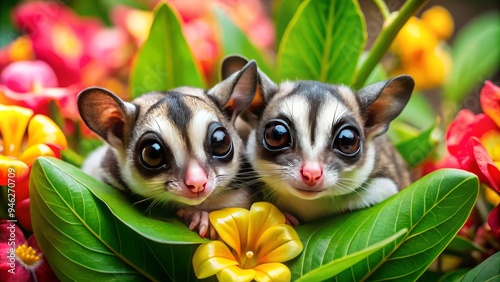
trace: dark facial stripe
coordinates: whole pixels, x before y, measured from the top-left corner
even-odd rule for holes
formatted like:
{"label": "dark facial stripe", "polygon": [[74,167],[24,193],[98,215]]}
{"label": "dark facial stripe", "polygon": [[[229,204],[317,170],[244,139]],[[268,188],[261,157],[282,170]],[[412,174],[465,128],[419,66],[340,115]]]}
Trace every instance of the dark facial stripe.
{"label": "dark facial stripe", "polygon": [[316,130],[315,129],[317,125],[317,121],[318,113],[320,112],[322,103],[323,102],[318,99],[308,99],[309,107],[309,113],[308,122],[310,126],[310,130],[311,136],[310,135],[311,145],[314,145],[315,141],[315,134]]}
{"label": "dark facial stripe", "polygon": [[[111,149],[108,149],[101,163],[101,167],[113,177],[113,181],[114,179],[126,192],[131,193],[131,190],[123,179],[121,175],[121,171],[118,165],[118,163],[115,155],[112,151]],[[106,183],[112,186],[112,184],[105,180]]]}
{"label": "dark facial stripe", "polygon": [[[188,131],[187,126],[193,115],[192,111],[189,107],[184,100],[186,96],[179,92],[174,91],[170,91],[165,94],[165,97],[160,100],[148,110],[148,112],[166,103],[167,109],[167,116],[170,121],[179,129],[181,136],[188,136]],[[192,148],[188,138],[182,138],[185,140],[188,151]]]}

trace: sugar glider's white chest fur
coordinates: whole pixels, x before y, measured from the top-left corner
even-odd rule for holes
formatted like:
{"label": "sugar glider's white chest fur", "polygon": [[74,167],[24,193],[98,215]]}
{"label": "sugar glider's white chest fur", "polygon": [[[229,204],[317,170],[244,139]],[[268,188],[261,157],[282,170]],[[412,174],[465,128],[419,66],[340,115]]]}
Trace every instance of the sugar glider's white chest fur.
{"label": "sugar glider's white chest fur", "polygon": [[87,126],[101,137],[107,143],[89,156],[83,166],[83,170],[94,177],[128,193],[150,200],[155,204],[171,204],[178,208],[192,207],[205,213],[194,218],[187,218],[191,227],[199,230],[200,235],[205,236],[208,221],[207,212],[226,207],[249,207],[251,203],[251,191],[237,182],[236,176],[244,161],[245,146],[234,128],[235,118],[250,104],[257,86],[257,69],[255,62],[251,62],[208,91],[191,87],[183,87],[162,93],[149,93],[142,95],[131,102],[124,101],[114,94],[104,89],[93,87],[82,91],[77,98],[80,115]]}
{"label": "sugar glider's white chest fur", "polygon": [[278,85],[271,81],[266,75],[259,71],[259,88],[257,93],[263,97],[253,100],[260,102],[249,107],[250,115],[243,114],[251,128],[248,138],[247,149],[248,159],[264,185],[264,193],[267,199],[284,211],[298,218],[300,222],[308,222],[334,214],[368,207],[384,200],[410,184],[409,175],[405,163],[386,137],[385,133],[390,122],[398,116],[408,102],[414,86],[413,78],[405,75],[370,85],[356,92],[344,86],[334,85],[313,81],[288,81]]}

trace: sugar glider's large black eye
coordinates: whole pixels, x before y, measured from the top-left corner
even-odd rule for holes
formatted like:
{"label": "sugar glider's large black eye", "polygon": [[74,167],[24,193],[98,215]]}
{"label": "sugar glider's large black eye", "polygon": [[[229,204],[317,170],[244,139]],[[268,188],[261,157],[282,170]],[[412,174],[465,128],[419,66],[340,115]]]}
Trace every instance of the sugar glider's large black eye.
{"label": "sugar glider's large black eye", "polygon": [[357,129],[351,126],[345,126],[339,130],[334,140],[333,145],[334,150],[338,151],[343,155],[348,157],[352,157],[356,155],[360,150],[361,146],[361,142],[359,134]]}
{"label": "sugar glider's large black eye", "polygon": [[231,137],[226,128],[221,125],[223,124],[217,123],[212,123],[209,128],[209,141],[210,149],[212,157],[221,160],[227,161],[231,159],[233,154],[233,145]]}
{"label": "sugar glider's large black eye", "polygon": [[266,125],[263,139],[263,143],[266,149],[270,151],[279,151],[284,150],[291,147],[292,143],[292,140],[289,127],[285,121],[281,120],[272,120]]}
{"label": "sugar glider's large black eye", "polygon": [[141,137],[138,144],[138,148],[137,152],[139,160],[144,167],[151,170],[155,170],[167,165],[164,146],[163,146],[162,142],[160,142],[155,134],[148,133]]}

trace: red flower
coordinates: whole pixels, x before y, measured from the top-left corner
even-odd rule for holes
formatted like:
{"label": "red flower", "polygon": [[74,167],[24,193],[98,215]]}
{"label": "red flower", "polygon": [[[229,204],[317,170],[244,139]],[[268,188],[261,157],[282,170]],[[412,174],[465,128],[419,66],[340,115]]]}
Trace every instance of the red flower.
{"label": "red flower", "polygon": [[[469,171],[477,175],[480,181],[500,195],[500,88],[487,80],[481,92],[480,99],[484,114],[474,115],[470,110],[463,110],[459,112],[454,122],[451,123],[447,132],[447,145],[450,155],[456,158],[461,168]],[[495,236],[500,236],[500,212],[498,206],[491,211],[488,218],[488,222]]]}
{"label": "red flower", "polygon": [[500,130],[490,117],[484,114],[475,115],[468,110],[461,110],[457,116],[454,122],[451,123],[447,132],[447,141],[448,151],[457,159],[460,164],[461,168],[465,169],[474,173],[478,176],[481,182],[488,185],[499,192],[500,178],[500,172],[497,165],[493,161],[492,156],[488,154],[488,150],[484,147],[483,142],[490,141],[487,139],[495,139],[500,138]]}
{"label": "red flower", "polygon": [[0,281],[58,281],[57,277],[45,259],[33,235],[26,240],[20,228],[14,223],[9,222],[5,220],[0,220]]}
{"label": "red flower", "polygon": [[36,58],[47,62],[54,70],[57,76],[60,86],[65,87],[82,81],[82,74],[81,69],[89,62],[91,58],[88,52],[90,49],[93,36],[103,28],[103,24],[99,21],[94,19],[84,19],[80,18],[71,10],[65,6],[56,2],[44,1],[42,2],[30,2],[23,4],[14,10],[13,15],[14,23],[29,35],[33,43],[33,48]]}

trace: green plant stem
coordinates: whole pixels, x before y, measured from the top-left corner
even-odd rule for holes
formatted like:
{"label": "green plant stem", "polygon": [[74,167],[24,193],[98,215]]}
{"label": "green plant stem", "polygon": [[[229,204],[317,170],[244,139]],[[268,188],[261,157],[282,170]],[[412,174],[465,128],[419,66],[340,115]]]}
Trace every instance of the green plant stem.
{"label": "green plant stem", "polygon": [[382,29],[369,52],[366,59],[356,71],[351,84],[354,89],[359,89],[363,86],[371,72],[380,61],[387,51],[401,28],[403,27],[410,17],[416,13],[428,0],[408,0],[397,13],[384,22]]}
{"label": "green plant stem", "polygon": [[390,11],[387,6],[384,0],[374,0],[374,2],[377,6],[379,9],[384,20],[385,21],[389,18],[390,14]]}

